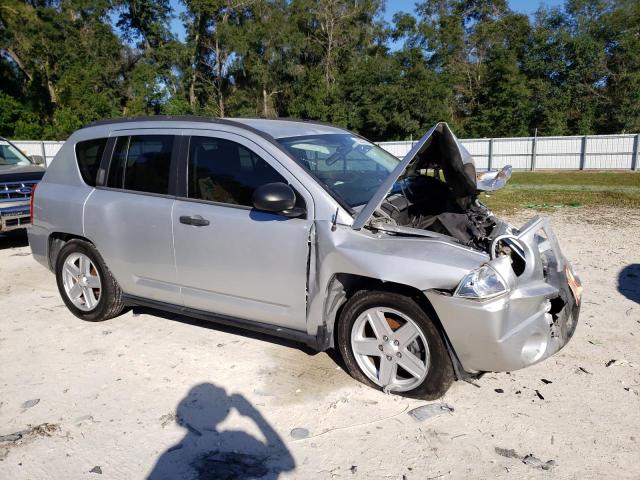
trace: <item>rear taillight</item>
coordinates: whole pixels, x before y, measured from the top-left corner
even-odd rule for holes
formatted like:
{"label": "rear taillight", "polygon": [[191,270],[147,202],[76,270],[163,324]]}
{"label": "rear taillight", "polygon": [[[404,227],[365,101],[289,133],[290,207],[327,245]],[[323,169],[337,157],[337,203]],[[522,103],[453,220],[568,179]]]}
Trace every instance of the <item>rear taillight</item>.
{"label": "rear taillight", "polygon": [[30,222],[32,226],[34,222],[34,201],[37,184],[33,184],[30,196]]}

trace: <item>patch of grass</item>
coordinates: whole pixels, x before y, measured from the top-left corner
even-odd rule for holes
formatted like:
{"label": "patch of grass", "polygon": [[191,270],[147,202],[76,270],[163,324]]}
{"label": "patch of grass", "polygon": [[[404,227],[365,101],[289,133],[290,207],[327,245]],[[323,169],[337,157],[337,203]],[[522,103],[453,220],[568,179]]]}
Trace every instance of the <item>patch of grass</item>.
{"label": "patch of grass", "polygon": [[604,206],[634,208],[640,207],[640,173],[634,172],[515,172],[506,187],[490,195],[481,194],[481,199],[494,211],[512,211],[517,209],[531,207],[542,210],[549,208],[602,207]]}
{"label": "patch of grass", "polygon": [[566,186],[568,185],[581,186],[587,185],[592,186],[623,186],[640,187],[640,172],[623,171],[548,171],[546,172],[514,172],[511,179],[509,181],[509,185],[557,185]]}

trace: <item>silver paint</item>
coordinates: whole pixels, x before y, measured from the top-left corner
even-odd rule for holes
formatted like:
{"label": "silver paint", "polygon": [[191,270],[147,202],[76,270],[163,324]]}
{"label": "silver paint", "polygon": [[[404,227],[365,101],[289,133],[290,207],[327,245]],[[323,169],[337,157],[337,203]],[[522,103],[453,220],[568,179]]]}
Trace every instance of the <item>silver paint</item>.
{"label": "silver paint", "polygon": [[[467,371],[512,370],[534,363],[560,349],[569,338],[552,336],[555,326],[549,323],[549,299],[568,288],[560,266],[566,262],[547,222],[535,220],[518,232],[505,232],[526,257],[527,271],[518,278],[503,257],[494,258],[441,235],[406,228],[373,230],[363,227],[408,163],[417,154],[434,129],[430,130],[395,169],[367,206],[353,216],[339,205],[302,167],[274,142],[273,138],[320,133],[345,132],[334,127],[286,120],[241,119],[215,123],[204,121],[176,119],[102,124],[79,130],[69,138],[50,166],[35,196],[35,224],[28,233],[34,258],[49,267],[49,238],[55,232],[84,237],[94,243],[126,294],[288,328],[317,337],[321,349],[332,345],[337,313],[345,300],[348,283],[364,279],[412,288],[428,298],[457,356]],[[285,177],[306,200],[308,219],[286,219],[242,207],[89,187],[83,183],[75,159],[75,144],[79,141],[122,134],[126,131],[149,132],[160,129],[176,135],[200,135],[233,138],[255,151]],[[461,299],[451,295],[464,276],[488,261],[509,282],[509,293],[488,301]],[[210,220],[210,226],[200,228],[178,223],[179,216],[197,214]],[[557,273],[552,279],[543,272],[541,245],[545,245],[544,257],[557,261]],[[465,149],[461,150],[464,163],[472,161]],[[537,233],[541,228],[548,234],[543,242]],[[575,305],[566,305],[567,313],[577,312]],[[539,357],[536,352],[542,344],[545,349]]]}

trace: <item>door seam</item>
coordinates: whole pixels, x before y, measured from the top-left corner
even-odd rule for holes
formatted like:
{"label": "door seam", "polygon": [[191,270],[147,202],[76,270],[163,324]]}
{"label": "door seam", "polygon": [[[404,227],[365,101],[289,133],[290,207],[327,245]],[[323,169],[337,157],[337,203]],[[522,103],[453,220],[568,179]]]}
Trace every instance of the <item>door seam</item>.
{"label": "door seam", "polygon": [[177,266],[176,250],[175,241],[175,225],[174,216],[175,212],[176,200],[174,199],[172,203],[171,210],[171,229],[172,243],[173,259],[175,279],[175,283],[178,287],[181,305],[184,306],[184,302],[182,285],[179,284],[179,280]]}
{"label": "door seam", "polygon": [[88,201],[93,194],[96,190],[95,188],[92,188],[91,193],[90,191],[83,203],[82,210],[82,233],[83,237],[87,238],[85,224],[85,217],[86,205]]}

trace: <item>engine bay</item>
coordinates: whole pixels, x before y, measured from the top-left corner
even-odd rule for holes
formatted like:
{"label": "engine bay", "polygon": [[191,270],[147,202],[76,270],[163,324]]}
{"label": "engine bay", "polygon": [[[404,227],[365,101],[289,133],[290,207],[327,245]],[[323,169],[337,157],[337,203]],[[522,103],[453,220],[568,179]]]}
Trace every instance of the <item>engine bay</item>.
{"label": "engine bay", "polygon": [[440,174],[437,168],[429,174],[418,174],[400,179],[374,214],[375,224],[383,223],[438,233],[454,238],[464,245],[487,252],[489,250],[495,228],[498,222],[489,209],[480,202],[475,195],[457,198]]}
{"label": "engine bay", "polygon": [[478,196],[481,191],[494,191],[504,186],[511,176],[511,166],[507,165],[500,171],[490,171],[477,174],[473,157],[457,139],[445,123],[439,123],[430,130],[402,160],[405,167],[371,214],[369,225],[398,234],[414,235],[418,232],[431,232],[451,238],[466,246],[489,253],[493,240],[505,232],[509,227],[506,223],[498,220],[486,206],[479,201]]}

